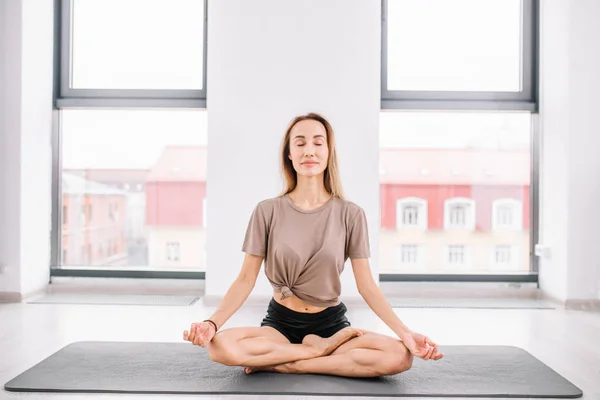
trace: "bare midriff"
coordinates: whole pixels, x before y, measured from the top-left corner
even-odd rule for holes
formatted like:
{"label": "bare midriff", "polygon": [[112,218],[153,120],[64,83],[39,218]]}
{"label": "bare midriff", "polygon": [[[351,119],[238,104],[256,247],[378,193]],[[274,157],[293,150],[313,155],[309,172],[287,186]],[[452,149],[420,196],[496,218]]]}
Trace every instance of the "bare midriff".
{"label": "bare midriff", "polygon": [[309,304],[303,301],[294,295],[281,299],[281,292],[274,292],[273,297],[276,302],[287,308],[297,312],[306,313],[313,313],[320,312],[328,307],[320,307]]}

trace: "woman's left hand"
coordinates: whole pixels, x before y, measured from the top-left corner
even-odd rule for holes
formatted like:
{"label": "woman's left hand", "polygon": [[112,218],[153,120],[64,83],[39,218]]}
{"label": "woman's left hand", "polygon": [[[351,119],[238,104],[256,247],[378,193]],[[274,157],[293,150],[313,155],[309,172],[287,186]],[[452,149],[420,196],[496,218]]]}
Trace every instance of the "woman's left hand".
{"label": "woman's left hand", "polygon": [[438,354],[438,345],[433,341],[426,336],[418,333],[411,333],[401,338],[403,342],[409,351],[415,356],[421,358],[425,360],[438,360],[445,356],[441,353]]}

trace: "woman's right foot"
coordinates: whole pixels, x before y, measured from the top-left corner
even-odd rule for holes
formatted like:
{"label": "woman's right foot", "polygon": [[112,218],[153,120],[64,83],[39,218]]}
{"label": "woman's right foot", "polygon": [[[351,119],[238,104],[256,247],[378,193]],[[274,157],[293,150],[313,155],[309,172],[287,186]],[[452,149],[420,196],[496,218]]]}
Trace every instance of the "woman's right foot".
{"label": "woman's right foot", "polygon": [[364,331],[351,327],[346,327],[339,331],[329,338],[323,338],[313,334],[309,334],[303,338],[302,344],[311,346],[317,349],[319,356],[327,356],[334,352],[339,347],[343,344],[354,338],[362,335]]}

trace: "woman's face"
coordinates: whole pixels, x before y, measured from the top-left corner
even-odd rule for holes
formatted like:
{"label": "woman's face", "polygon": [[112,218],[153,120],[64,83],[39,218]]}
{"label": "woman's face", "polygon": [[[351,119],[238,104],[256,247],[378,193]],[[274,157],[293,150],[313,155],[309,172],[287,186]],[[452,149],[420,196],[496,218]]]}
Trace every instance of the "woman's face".
{"label": "woman's face", "polygon": [[295,124],[290,133],[290,154],[287,156],[292,160],[294,168],[299,175],[308,176],[315,176],[323,173],[327,166],[329,153],[327,141],[327,133],[325,127],[319,122],[311,119],[301,121]]}

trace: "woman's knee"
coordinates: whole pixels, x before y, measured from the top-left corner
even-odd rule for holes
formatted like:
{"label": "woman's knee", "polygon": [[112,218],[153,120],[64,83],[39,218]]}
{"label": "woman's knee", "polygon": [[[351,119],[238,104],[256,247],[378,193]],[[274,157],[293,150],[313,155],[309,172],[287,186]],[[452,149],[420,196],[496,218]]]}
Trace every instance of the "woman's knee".
{"label": "woman's knee", "polygon": [[236,362],[238,362],[235,349],[235,340],[231,340],[227,337],[228,335],[218,332],[208,345],[207,348],[210,359],[215,362],[230,366],[240,365]]}
{"label": "woman's knee", "polygon": [[381,364],[381,375],[393,375],[408,371],[413,366],[414,357],[402,342],[395,342],[393,346],[391,346],[390,350],[386,352],[389,357],[385,357]]}

